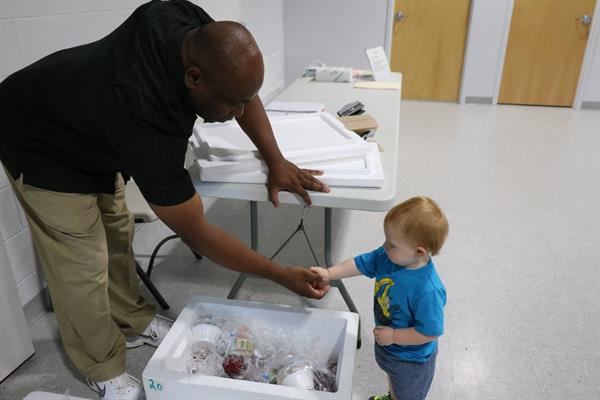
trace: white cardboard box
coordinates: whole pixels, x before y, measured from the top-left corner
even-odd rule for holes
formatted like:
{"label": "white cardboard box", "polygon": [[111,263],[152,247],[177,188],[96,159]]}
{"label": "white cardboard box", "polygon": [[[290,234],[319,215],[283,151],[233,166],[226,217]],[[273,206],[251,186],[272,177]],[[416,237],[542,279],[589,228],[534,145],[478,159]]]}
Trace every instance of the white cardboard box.
{"label": "white cardboard box", "polygon": [[[281,400],[285,399],[308,400],[349,400],[352,396],[352,380],[357,340],[358,322],[358,314],[346,312],[268,304],[236,300],[229,300],[198,296],[190,299],[171,329],[147,365],[143,373],[143,382],[147,400],[242,400]],[[233,317],[256,320],[265,325],[288,329],[295,334],[304,333],[310,337],[318,337],[321,347],[322,360],[316,360],[324,364],[331,359],[337,359],[337,392],[325,392],[211,376],[188,376],[183,371],[185,363],[189,358],[191,327],[200,313],[206,312],[217,315],[223,314]]]}
{"label": "white cardboard box", "polygon": [[352,68],[346,67],[336,67],[320,66],[315,68],[315,81],[336,82],[353,82],[353,73]]}

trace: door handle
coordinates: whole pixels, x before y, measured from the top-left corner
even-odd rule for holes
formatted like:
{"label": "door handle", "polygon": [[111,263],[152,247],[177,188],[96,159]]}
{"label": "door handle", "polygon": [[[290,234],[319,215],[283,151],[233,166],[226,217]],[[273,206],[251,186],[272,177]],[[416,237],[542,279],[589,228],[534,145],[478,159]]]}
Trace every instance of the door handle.
{"label": "door handle", "polygon": [[582,23],[584,25],[589,25],[591,22],[591,16],[586,14],[581,17],[576,19],[576,21],[578,21]]}
{"label": "door handle", "polygon": [[394,14],[394,23],[398,23],[407,18],[409,17],[401,12],[403,11],[399,11]]}

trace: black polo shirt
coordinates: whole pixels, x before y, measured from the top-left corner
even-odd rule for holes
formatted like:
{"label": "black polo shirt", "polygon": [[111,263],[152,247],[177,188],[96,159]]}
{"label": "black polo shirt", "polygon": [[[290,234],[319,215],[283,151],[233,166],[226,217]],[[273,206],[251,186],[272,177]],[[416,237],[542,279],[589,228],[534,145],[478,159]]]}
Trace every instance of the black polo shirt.
{"label": "black polo shirt", "polygon": [[181,57],[181,45],[185,32],[214,20],[202,9],[184,0],[172,0],[168,2],[155,1],[142,5],[120,26],[107,36],[95,42],[54,53],[13,74],[0,83],[0,159],[13,178],[23,175],[24,183],[48,190],[75,193],[115,193],[115,173],[133,177],[147,201],[159,205],[174,205],[188,200],[196,192],[184,165],[185,154],[196,117],[184,85]]}

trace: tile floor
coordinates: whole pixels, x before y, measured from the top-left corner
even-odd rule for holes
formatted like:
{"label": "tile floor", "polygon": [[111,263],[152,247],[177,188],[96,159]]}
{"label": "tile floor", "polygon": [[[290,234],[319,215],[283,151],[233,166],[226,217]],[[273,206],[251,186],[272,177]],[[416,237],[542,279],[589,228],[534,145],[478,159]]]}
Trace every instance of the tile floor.
{"label": "tile floor", "polygon": [[[437,370],[429,400],[588,400],[600,398],[600,161],[600,111],[537,107],[470,105],[406,101],[402,103],[398,201],[416,195],[427,195],[437,200],[450,220],[450,235],[441,254],[435,260],[448,292],[446,334],[441,338]],[[21,399],[32,390],[39,390],[93,397],[60,348],[54,314],[45,314],[31,325],[36,354],[0,385],[0,399]],[[226,296],[237,275],[206,260],[197,262],[185,246],[177,240],[166,246],[152,278],[171,304],[170,314],[175,316],[190,295]],[[363,344],[356,357],[353,400],[365,400],[371,394],[385,390],[386,378],[376,367],[372,352],[372,282],[359,276],[345,281],[363,317]],[[382,241],[382,213],[336,210],[334,214],[334,261],[377,247]],[[295,226],[301,208],[285,205],[276,211],[266,204],[260,204],[260,250],[269,255]],[[335,289],[322,301],[303,300],[269,282],[251,279],[242,287],[241,299],[302,305],[345,310],[343,301]],[[245,202],[206,199],[207,218],[248,242],[249,207]],[[169,232],[160,222],[139,226],[134,247],[141,263],[145,265],[154,245]],[[311,265],[309,248],[298,238],[278,257],[283,264]],[[322,209],[311,209],[306,218],[306,226],[322,259]],[[148,347],[128,351],[128,370],[139,376],[153,351]]]}

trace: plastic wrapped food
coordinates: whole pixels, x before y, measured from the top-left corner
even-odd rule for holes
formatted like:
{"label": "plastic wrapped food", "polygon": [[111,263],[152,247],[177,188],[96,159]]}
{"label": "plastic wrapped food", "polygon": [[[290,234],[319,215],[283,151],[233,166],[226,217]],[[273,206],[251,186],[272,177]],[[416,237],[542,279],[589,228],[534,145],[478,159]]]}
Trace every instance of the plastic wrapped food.
{"label": "plastic wrapped food", "polygon": [[212,375],[272,384],[278,384],[308,390],[336,392],[336,361],[331,361],[326,365],[321,365],[314,360],[321,359],[319,339],[305,336],[296,337],[290,332],[277,327],[263,325],[256,321],[243,321],[224,316],[200,315],[192,327],[192,342],[190,350],[191,358],[187,361],[186,370],[188,375]]}

